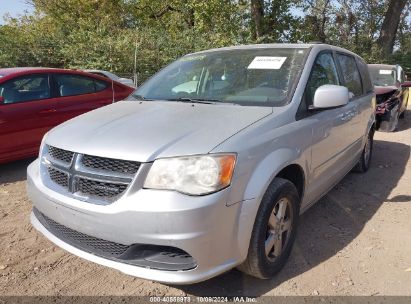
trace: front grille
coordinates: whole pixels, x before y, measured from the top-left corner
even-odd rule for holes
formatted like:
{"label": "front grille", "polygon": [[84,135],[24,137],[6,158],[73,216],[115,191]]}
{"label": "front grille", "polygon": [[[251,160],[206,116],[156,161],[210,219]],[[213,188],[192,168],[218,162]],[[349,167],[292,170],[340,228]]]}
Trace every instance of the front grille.
{"label": "front grille", "polygon": [[96,196],[101,197],[107,197],[111,198],[121,194],[127,189],[127,185],[121,184],[101,182],[87,179],[83,178],[79,178],[78,183],[78,191],[84,194]]}
{"label": "front grille", "polygon": [[65,163],[70,164],[72,161],[74,154],[73,152],[57,148],[52,146],[48,146],[48,151],[50,156],[54,159]]}
{"label": "front grille", "polygon": [[55,169],[51,167],[48,167],[48,172],[51,180],[57,184],[63,187],[68,187],[68,175],[65,173]]}
{"label": "front grille", "polygon": [[123,160],[114,159],[94,156],[84,155],[82,159],[82,165],[89,168],[100,170],[104,170],[113,172],[117,172],[127,174],[134,174],[138,171],[140,164],[139,162]]}
{"label": "front grille", "polygon": [[186,252],[178,248],[173,247],[143,244],[136,244],[126,245],[94,237],[74,230],[56,222],[45,215],[35,208],[32,209],[35,216],[44,227],[51,233],[66,243],[83,251],[108,259],[127,264],[148,268],[171,271],[181,271],[188,270],[198,267],[193,257]]}
{"label": "front grille", "polygon": [[[140,166],[139,162],[100,157],[80,154],[54,147],[48,145],[48,152],[43,157],[42,166],[45,166],[48,177],[44,183],[54,190],[62,193],[61,187],[65,188],[63,194],[67,194],[87,202],[98,204],[110,204],[121,196],[126,190],[131,183]],[[53,187],[54,184],[61,186],[57,188]]]}
{"label": "front grille", "polygon": [[107,255],[114,256],[118,256],[124,253],[130,246],[108,241],[87,235],[83,233],[74,230],[62,225],[49,218],[45,215],[41,213],[36,209],[33,210],[35,214],[42,224],[56,236],[61,239],[74,246],[79,247],[89,252],[97,252],[101,253],[103,252]]}

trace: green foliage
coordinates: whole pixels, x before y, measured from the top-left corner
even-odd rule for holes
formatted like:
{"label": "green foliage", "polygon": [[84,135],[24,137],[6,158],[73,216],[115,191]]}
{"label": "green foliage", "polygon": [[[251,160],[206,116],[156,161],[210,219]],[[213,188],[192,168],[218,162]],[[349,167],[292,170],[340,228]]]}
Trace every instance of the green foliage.
{"label": "green foliage", "polygon": [[[133,74],[134,54],[137,54],[137,68],[140,82],[170,62],[185,54],[205,49],[245,43],[304,42],[321,39],[329,43],[347,48],[361,55],[370,62],[398,62],[411,71],[410,61],[411,37],[408,5],[403,15],[399,27],[396,51],[390,58],[381,57],[376,43],[387,6],[386,1],[370,0],[263,0],[264,7],[262,23],[263,34],[253,40],[252,29],[253,23],[248,0],[70,0],[31,0],[35,10],[33,15],[7,20],[5,25],[0,26],[0,67],[25,66],[41,66],[75,68],[95,68],[108,70],[121,74]],[[295,8],[302,10],[302,14],[295,15]]]}

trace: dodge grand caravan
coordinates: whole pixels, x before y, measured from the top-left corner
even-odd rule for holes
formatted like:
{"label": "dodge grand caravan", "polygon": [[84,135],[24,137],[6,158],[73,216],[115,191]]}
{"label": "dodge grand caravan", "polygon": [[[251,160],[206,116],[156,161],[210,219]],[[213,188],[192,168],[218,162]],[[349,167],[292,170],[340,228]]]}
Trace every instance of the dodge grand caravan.
{"label": "dodge grand caravan", "polygon": [[372,152],[375,119],[374,110],[375,96],[365,62],[358,56],[344,49],[324,44],[270,44],[220,48],[187,55],[163,69],[139,88],[125,101],[104,107],[73,119],[53,129],[44,137],[38,159],[28,167],[28,194],[34,205],[31,220],[34,227],[55,244],[78,256],[141,278],[177,284],[186,284],[205,280],[235,267],[258,278],[270,278],[285,264],[296,235],[299,215],[305,211],[354,168],[363,173],[368,169]]}

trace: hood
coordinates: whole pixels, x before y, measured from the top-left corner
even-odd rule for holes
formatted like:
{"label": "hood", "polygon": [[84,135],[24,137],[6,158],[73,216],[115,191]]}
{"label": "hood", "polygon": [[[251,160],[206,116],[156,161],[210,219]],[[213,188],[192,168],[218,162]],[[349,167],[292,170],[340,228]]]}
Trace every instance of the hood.
{"label": "hood", "polygon": [[388,93],[393,91],[397,91],[399,89],[395,86],[375,86],[375,91],[376,95],[379,95]]}
{"label": "hood", "polygon": [[50,131],[46,139],[47,144],[71,151],[85,154],[144,162],[151,161],[157,158],[208,153],[216,146],[244,128],[272,113],[273,108],[265,107],[250,107],[224,104],[196,104],[176,102],[147,101],[143,102],[135,101],[123,101],[89,112],[64,123]]}

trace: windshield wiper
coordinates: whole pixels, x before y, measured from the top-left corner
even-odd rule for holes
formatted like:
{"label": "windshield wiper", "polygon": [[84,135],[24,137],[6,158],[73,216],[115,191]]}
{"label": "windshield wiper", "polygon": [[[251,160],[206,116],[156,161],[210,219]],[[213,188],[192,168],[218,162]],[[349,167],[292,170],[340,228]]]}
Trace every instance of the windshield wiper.
{"label": "windshield wiper", "polygon": [[129,96],[129,98],[133,98],[134,100],[141,101],[153,101],[153,99],[148,99],[141,95],[133,95],[133,94]]}
{"label": "windshield wiper", "polygon": [[194,98],[180,97],[182,98],[177,98],[165,99],[168,101],[175,101],[191,103],[209,104],[220,103],[224,103],[223,101],[215,99],[208,99]]}

